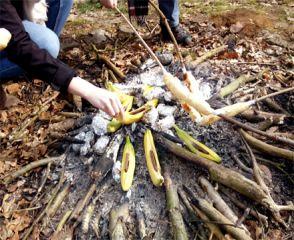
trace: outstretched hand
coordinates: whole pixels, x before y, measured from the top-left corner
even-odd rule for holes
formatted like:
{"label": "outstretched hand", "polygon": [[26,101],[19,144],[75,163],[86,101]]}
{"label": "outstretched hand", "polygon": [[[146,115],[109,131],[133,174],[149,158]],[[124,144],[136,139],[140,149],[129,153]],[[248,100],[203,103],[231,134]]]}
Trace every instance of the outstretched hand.
{"label": "outstretched hand", "polygon": [[113,117],[123,116],[124,114],[124,110],[118,97],[113,93],[104,89],[97,87],[83,79],[78,77],[74,77],[71,81],[68,88],[68,92],[82,97],[88,101],[95,107],[99,109],[100,109],[108,114]]}
{"label": "outstretched hand", "polygon": [[113,8],[117,7],[117,0],[100,0],[100,2],[104,7],[109,8]]}

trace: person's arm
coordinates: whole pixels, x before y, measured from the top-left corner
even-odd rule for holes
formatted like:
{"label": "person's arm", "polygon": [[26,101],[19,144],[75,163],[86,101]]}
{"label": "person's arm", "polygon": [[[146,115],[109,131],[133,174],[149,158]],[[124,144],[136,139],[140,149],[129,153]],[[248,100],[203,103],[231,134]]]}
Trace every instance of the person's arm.
{"label": "person's arm", "polygon": [[61,61],[52,57],[47,51],[39,48],[30,38],[28,34],[23,27],[22,22],[16,10],[9,0],[0,0],[0,28],[5,28],[13,35],[5,51],[7,52],[8,59],[22,67],[30,76],[50,83],[56,89],[62,91],[66,91],[80,96],[84,98],[94,106],[104,111],[112,116],[116,116],[119,114],[124,114],[124,111],[120,102],[116,95],[103,89],[99,88],[84,80],[78,77],[75,77],[75,72]]}
{"label": "person's arm", "polygon": [[45,50],[40,48],[30,39],[29,35],[24,28],[21,20],[15,8],[11,3],[10,0],[0,0],[0,28],[5,28],[13,35],[6,49],[8,59],[18,65],[25,70],[30,77],[43,80],[51,84],[56,90],[66,91],[71,80],[75,75],[74,70],[70,68],[59,60],[54,58]]}
{"label": "person's arm", "polygon": [[117,0],[100,0],[100,2],[104,7],[109,8],[113,8],[117,7]]}

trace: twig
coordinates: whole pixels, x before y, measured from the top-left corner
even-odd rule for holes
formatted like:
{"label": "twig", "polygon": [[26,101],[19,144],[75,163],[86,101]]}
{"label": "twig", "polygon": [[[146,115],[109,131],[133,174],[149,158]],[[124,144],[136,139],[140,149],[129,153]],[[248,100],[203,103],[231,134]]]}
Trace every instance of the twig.
{"label": "twig", "polygon": [[239,240],[252,240],[252,238],[247,234],[245,230],[237,227],[227,218],[221,213],[217,210],[207,201],[201,198],[196,197],[191,190],[190,190],[186,187],[184,187],[185,192],[188,194],[191,200],[191,203],[197,207],[202,211],[212,220],[223,224],[219,225],[223,228],[230,234],[234,237]]}
{"label": "twig", "polygon": [[281,157],[289,160],[294,161],[294,152],[290,150],[279,148],[275,146],[268,144],[262,141],[257,139],[249,134],[243,130],[240,130],[242,135],[246,140],[249,144],[258,150],[268,154],[272,156],[279,157]]}
{"label": "twig", "polygon": [[249,214],[251,209],[250,208],[246,208],[243,214],[237,221],[235,224],[237,226],[241,226],[242,224]]}
{"label": "twig", "polygon": [[51,157],[36,161],[30,163],[26,165],[20,169],[10,174],[3,179],[3,181],[5,184],[9,184],[10,183],[15,179],[36,168],[42,166],[52,163],[62,161],[66,158],[66,154],[63,154],[57,157]]}
{"label": "twig", "polygon": [[55,92],[52,97],[51,97],[39,107],[38,111],[34,112],[32,118],[26,120],[22,125],[17,128],[11,133],[9,137],[9,141],[13,142],[12,141],[20,139],[24,133],[26,129],[30,126],[39,118],[40,114],[48,110],[50,106],[48,104],[56,98],[59,94],[59,92]]}
{"label": "twig", "polygon": [[213,187],[209,181],[203,177],[199,177],[199,182],[203,190],[207,193],[209,198],[212,202],[216,209],[219,211],[231,221],[235,224],[238,219],[237,216],[225,202],[220,195]]}
{"label": "twig", "polygon": [[293,140],[281,137],[271,134],[268,133],[257,129],[249,125],[242,123],[231,117],[229,117],[223,114],[218,115],[220,116],[227,121],[236,125],[242,128],[247,130],[258,134],[266,137],[270,139],[284,143],[289,145],[293,147],[294,147],[294,142]]}
{"label": "twig", "polygon": [[233,159],[234,159],[241,169],[248,173],[252,174],[253,173],[252,169],[248,167],[234,154],[231,155]]}
{"label": "twig", "polygon": [[284,114],[272,113],[255,110],[246,110],[245,112],[241,113],[241,116],[249,121],[263,121],[268,119],[272,119],[272,121],[276,124],[283,123],[285,118],[288,116]]}
{"label": "twig", "polygon": [[272,66],[277,66],[277,63],[265,63],[251,62],[237,62],[234,64],[250,64],[257,65]]}
{"label": "twig", "polygon": [[67,210],[69,211],[66,211],[64,215],[62,217],[57,226],[56,232],[60,232],[63,228],[63,227],[70,216],[72,212],[72,210]]}
{"label": "twig", "polygon": [[221,46],[216,48],[209,51],[205,53],[201,56],[196,59],[197,60],[192,61],[189,65],[191,68],[195,67],[201,63],[214,56],[227,49],[227,45],[223,45]]}
{"label": "twig", "polygon": [[82,228],[83,234],[87,234],[89,230],[89,225],[92,217],[94,213],[95,205],[91,204],[86,208],[86,210],[82,220]]}
{"label": "twig", "polygon": [[44,216],[47,212],[48,210],[51,206],[52,202],[60,189],[62,184],[64,180],[64,167],[60,177],[59,181],[55,188],[53,190],[52,195],[46,206],[41,212],[38,216],[33,222],[28,230],[25,232],[23,237],[21,238],[24,240],[28,239],[28,238],[33,230],[35,226]]}
{"label": "twig", "polygon": [[[222,188],[221,186],[220,191],[227,196],[230,200],[231,201],[238,207],[244,210],[248,208],[245,204],[237,199],[236,196],[234,196],[230,193],[223,187]],[[256,219],[261,221],[265,226],[267,229],[268,225],[267,216],[264,215],[252,209],[250,209],[250,214],[256,218]]]}
{"label": "twig", "polygon": [[205,225],[209,228],[210,232],[214,235],[220,240],[226,239],[224,237],[224,236],[221,231],[217,225],[209,222],[209,218],[201,211],[196,207],[194,206],[192,207],[186,195],[182,189],[180,187],[178,190],[178,193],[182,200],[184,204],[190,213],[195,215],[197,214],[200,218],[200,219],[204,221]]}

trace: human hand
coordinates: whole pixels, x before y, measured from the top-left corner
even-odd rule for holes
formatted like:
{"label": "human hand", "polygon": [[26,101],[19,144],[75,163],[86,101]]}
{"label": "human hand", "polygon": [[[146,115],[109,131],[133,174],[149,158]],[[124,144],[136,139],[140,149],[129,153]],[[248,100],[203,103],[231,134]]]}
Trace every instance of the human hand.
{"label": "human hand", "polygon": [[79,77],[74,77],[71,81],[68,87],[68,92],[82,97],[88,101],[95,107],[99,108],[100,109],[108,114],[113,117],[117,117],[119,116],[123,117],[124,113],[124,110],[118,97],[113,93],[104,89],[97,87],[85,80]]}
{"label": "human hand", "polygon": [[91,92],[86,99],[87,100],[95,107],[96,107],[102,110],[108,114],[113,117],[123,116],[124,112],[124,110],[119,99],[118,98],[115,94],[111,92],[101,88],[95,87]]}
{"label": "human hand", "polygon": [[117,0],[100,0],[100,2],[104,7],[109,8],[113,8],[117,7]]}

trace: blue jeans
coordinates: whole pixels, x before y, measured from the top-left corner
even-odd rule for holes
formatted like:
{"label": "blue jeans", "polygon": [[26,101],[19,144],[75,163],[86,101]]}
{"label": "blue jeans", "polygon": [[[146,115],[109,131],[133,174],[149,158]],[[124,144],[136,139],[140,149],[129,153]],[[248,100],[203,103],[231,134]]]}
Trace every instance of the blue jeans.
{"label": "blue jeans", "polygon": [[[29,35],[32,41],[33,41],[42,49],[46,50],[55,58],[57,58],[60,48],[60,44],[58,36],[60,35],[61,31],[64,26],[71,9],[74,0],[47,0],[48,6],[49,6],[48,13],[48,21],[45,26],[39,25],[29,21],[25,20],[23,21],[23,25],[26,31]],[[22,69],[17,65],[7,59],[5,50],[0,53],[0,80],[2,79],[16,77],[24,73],[23,69]]]}
{"label": "blue jeans", "polygon": [[179,14],[180,16],[179,4],[178,0],[158,0],[159,4],[159,7],[166,17],[171,27],[176,27],[178,24],[179,26]]}

